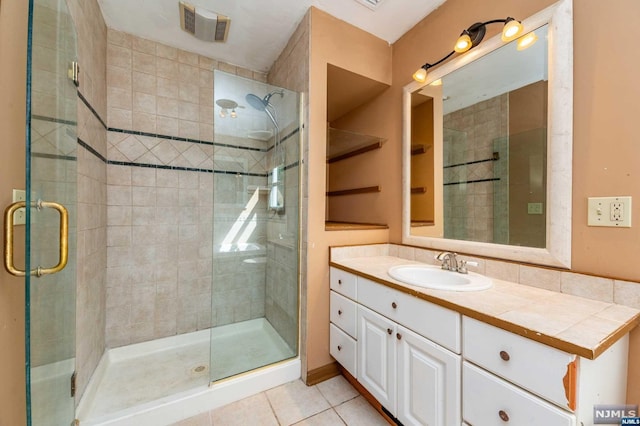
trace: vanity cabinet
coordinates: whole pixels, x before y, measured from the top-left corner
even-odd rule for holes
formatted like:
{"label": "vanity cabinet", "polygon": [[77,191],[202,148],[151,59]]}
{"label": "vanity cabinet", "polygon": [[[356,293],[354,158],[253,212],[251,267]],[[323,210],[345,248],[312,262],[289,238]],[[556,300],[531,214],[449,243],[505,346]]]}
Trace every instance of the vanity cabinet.
{"label": "vanity cabinet", "polygon": [[595,359],[591,360],[559,350],[468,317],[463,317],[463,419],[473,425],[503,425],[507,423],[527,426],[532,425],[568,426],[593,423],[594,404],[624,404],[626,396],[627,361],[628,351],[628,335],[624,336]]}
{"label": "vanity cabinet", "polygon": [[394,416],[404,425],[526,425],[572,426],[594,423],[594,404],[624,404],[626,396],[627,363],[629,338],[627,333],[594,359],[589,359],[510,332],[360,276],[331,267],[331,354]]}
{"label": "vanity cabinet", "polygon": [[[461,356],[435,342],[439,340],[453,348],[460,349],[460,315],[454,312],[366,279],[331,268],[330,319],[330,353],[394,416],[404,425],[443,425],[460,424]],[[351,303],[356,304],[357,326],[355,333],[349,334],[353,309]],[[349,349],[354,342],[356,347],[356,362],[353,366]],[[355,300],[347,298],[345,294],[354,296]],[[448,335],[447,330],[458,330]]]}

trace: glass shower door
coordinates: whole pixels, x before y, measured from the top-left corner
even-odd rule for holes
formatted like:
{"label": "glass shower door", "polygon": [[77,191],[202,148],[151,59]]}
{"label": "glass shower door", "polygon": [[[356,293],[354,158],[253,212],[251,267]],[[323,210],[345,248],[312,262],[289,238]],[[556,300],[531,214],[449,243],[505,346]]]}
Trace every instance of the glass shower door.
{"label": "glass shower door", "polygon": [[77,91],[76,36],[74,25],[64,0],[30,0],[29,37],[27,72],[27,125],[26,206],[26,249],[25,269],[26,273],[26,337],[27,413],[28,425],[66,426],[71,424],[76,416],[72,385],[75,368],[76,221]]}
{"label": "glass shower door", "polygon": [[[298,356],[299,327],[299,191],[301,126],[300,121],[300,95],[292,91],[215,70],[214,79],[214,138],[213,249],[212,315],[210,379],[214,382]],[[224,111],[226,105],[242,106],[233,117]]]}

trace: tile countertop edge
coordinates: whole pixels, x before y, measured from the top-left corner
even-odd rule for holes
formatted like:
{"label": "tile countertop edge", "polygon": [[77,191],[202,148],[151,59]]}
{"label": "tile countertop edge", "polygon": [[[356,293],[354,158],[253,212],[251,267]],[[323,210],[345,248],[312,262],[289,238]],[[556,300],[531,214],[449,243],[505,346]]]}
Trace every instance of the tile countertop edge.
{"label": "tile countertop edge", "polygon": [[418,291],[410,287],[395,283],[366,273],[359,269],[354,269],[332,260],[330,266],[346,271],[419,298],[438,305],[455,311],[463,315],[470,317],[513,333],[569,353],[575,354],[587,359],[593,360],[634,328],[640,324],[640,312],[612,332],[594,347],[587,347],[553,336],[548,335],[526,327],[470,308],[429,294]]}

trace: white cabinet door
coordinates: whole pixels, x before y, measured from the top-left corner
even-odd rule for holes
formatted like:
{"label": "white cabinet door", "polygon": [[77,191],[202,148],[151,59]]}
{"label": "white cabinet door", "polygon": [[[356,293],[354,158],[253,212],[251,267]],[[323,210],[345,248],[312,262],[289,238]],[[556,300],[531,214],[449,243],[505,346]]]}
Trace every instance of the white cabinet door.
{"label": "white cabinet door", "polygon": [[444,426],[460,424],[461,420],[461,357],[403,327],[398,326],[396,333],[398,359],[397,370],[398,380],[397,417],[404,426],[415,425]]}
{"label": "white cabinet door", "polygon": [[395,330],[396,326],[393,322],[362,306],[358,306],[358,354],[359,360],[357,368],[357,379],[385,408],[395,415],[396,376],[395,372],[396,362]]}

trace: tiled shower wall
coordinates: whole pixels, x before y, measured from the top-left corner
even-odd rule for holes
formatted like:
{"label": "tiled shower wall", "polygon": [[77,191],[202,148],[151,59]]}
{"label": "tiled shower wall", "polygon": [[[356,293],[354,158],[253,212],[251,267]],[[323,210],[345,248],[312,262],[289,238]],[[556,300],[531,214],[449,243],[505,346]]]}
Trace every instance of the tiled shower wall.
{"label": "tiled shower wall", "polygon": [[[288,169],[285,178],[286,192],[285,199],[286,207],[284,217],[273,217],[269,224],[269,240],[267,248],[268,259],[266,303],[266,317],[292,349],[296,347],[300,328],[302,329],[301,350],[304,351],[304,329],[299,322],[299,316],[304,321],[306,305],[304,292],[306,288],[306,263],[297,261],[298,241],[293,245],[279,244],[280,235],[298,235],[300,259],[306,259],[306,247],[307,235],[306,231],[307,203],[307,176],[308,140],[302,124],[298,136],[285,142],[287,164],[292,164],[302,156],[302,163]],[[309,31],[310,19],[307,13],[274,64],[268,76],[268,83],[303,94],[302,107],[303,114],[308,113],[309,71]],[[283,130],[284,135],[290,134],[293,126],[300,123],[293,123],[290,129]],[[308,122],[308,117],[305,115],[300,118],[303,124]],[[297,208],[301,202],[301,209]]]}
{"label": "tiled shower wall", "polygon": [[108,33],[107,60],[108,134],[107,150],[108,166],[108,240],[106,341],[109,348],[206,328],[212,325],[211,301],[213,190],[213,70],[217,69],[263,82],[266,75],[242,69],[201,56],[110,29]]}
{"label": "tiled shower wall", "polygon": [[445,131],[444,172],[445,237],[454,239],[493,242],[494,234],[494,195],[495,180],[493,156],[495,140],[506,135],[508,131],[508,95],[502,95],[447,114],[442,118]]}
{"label": "tiled shower wall", "polygon": [[78,101],[78,252],[76,330],[76,356],[77,386],[76,401],[80,400],[88,383],[106,348],[104,329],[106,318],[106,260],[107,256],[106,241],[107,230],[106,207],[106,165],[103,159],[106,155],[106,129],[104,125],[107,105],[106,92],[106,59],[107,29],[97,0],[67,1],[75,21],[78,35],[78,59],[81,70],[79,92],[82,96]]}

